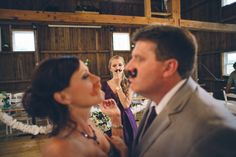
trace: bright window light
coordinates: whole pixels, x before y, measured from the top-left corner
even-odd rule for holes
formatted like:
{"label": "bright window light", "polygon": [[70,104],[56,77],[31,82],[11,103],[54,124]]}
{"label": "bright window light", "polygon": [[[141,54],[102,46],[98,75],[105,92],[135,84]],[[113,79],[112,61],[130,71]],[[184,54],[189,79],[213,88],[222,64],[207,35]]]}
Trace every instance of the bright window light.
{"label": "bright window light", "polygon": [[222,7],[233,3],[236,2],[236,0],[221,0],[221,3]]}
{"label": "bright window light", "polygon": [[227,53],[223,53],[223,75],[230,75],[231,72],[234,71],[233,65],[236,61],[236,52],[225,52]]}
{"label": "bright window light", "polygon": [[130,37],[129,33],[113,33],[113,50],[120,51],[130,51]]}
{"label": "bright window light", "polygon": [[35,51],[35,42],[34,33],[33,29],[32,31],[19,31],[13,30],[12,34],[13,44],[13,51]]}

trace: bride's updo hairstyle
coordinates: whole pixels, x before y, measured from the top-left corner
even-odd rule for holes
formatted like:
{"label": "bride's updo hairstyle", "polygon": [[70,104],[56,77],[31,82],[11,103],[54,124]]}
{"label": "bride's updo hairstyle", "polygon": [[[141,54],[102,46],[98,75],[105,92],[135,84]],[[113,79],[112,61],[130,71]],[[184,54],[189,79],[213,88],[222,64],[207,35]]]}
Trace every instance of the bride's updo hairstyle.
{"label": "bride's updo hairstyle", "polygon": [[46,118],[44,117],[48,117],[53,126],[53,131],[49,134],[52,136],[58,135],[59,131],[67,126],[73,129],[75,126],[74,122],[70,118],[70,113],[68,109],[67,105],[61,104],[54,100],[54,93],[62,90],[69,86],[70,80],[74,72],[79,69],[80,63],[78,58],[74,56],[64,56],[62,57],[58,57],[47,59],[41,62],[40,66],[37,66],[33,74],[32,81],[30,86],[23,96],[23,105],[29,115],[33,117]]}

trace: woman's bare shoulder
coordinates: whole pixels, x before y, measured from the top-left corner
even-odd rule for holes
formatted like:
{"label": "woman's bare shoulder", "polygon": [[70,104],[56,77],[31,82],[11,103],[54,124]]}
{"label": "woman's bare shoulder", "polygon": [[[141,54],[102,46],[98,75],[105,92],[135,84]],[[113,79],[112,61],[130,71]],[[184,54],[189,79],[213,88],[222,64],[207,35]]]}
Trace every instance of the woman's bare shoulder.
{"label": "woman's bare shoulder", "polygon": [[106,156],[102,150],[98,147],[92,144],[91,145],[91,140],[86,139],[83,137],[79,138],[72,137],[74,138],[59,138],[55,137],[48,140],[48,141],[45,145],[42,150],[42,157],[99,157],[103,156],[102,157]]}
{"label": "woman's bare shoulder", "polygon": [[70,145],[68,141],[64,139],[58,138],[50,138],[45,144],[43,147],[42,152],[42,157],[49,157],[54,156],[61,157],[68,156],[67,151],[69,151]]}

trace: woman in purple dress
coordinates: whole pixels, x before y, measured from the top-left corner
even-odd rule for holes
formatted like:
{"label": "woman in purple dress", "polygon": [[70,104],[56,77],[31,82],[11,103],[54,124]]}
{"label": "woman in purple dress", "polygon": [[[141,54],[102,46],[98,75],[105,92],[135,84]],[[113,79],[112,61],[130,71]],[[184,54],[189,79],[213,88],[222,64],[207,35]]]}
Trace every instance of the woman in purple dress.
{"label": "woman in purple dress", "polygon": [[112,57],[109,61],[109,68],[112,75],[112,79],[102,83],[102,89],[105,93],[105,99],[109,99],[111,98],[115,100],[119,109],[120,109],[121,113],[122,126],[112,126],[112,130],[116,129],[120,129],[123,128],[124,138],[125,141],[130,150],[131,146],[137,131],[137,127],[135,118],[130,108],[132,93],[129,88],[129,84],[128,80],[125,76],[124,71],[124,58],[120,56],[117,55]]}

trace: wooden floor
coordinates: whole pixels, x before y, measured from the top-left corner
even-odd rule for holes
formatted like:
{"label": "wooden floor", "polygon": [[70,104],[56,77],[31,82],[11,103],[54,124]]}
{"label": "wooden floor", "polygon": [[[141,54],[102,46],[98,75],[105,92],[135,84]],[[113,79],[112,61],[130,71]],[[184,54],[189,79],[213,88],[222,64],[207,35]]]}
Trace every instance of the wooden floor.
{"label": "wooden floor", "polygon": [[42,147],[42,146],[46,141],[47,137],[42,135],[39,135],[33,138],[32,137],[31,135],[23,135],[25,136],[20,135],[22,136],[5,137],[1,137],[0,140],[0,157],[40,157],[40,150]]}

